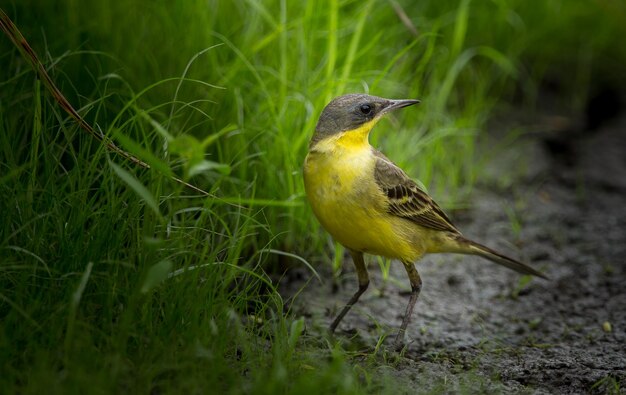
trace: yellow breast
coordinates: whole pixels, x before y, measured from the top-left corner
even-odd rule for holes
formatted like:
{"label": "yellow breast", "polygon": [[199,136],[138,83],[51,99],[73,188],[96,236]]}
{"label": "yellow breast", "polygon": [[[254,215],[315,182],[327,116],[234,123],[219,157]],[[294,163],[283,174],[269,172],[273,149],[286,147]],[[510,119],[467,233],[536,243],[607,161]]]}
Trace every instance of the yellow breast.
{"label": "yellow breast", "polygon": [[406,221],[389,214],[387,210],[387,201],[381,189],[377,186],[374,176],[375,158],[372,148],[367,141],[367,134],[363,136],[354,131],[338,136],[330,137],[317,143],[307,155],[304,168],[304,177],[306,193],[316,216],[324,228],[340,243],[350,249],[395,258],[409,260],[415,259],[422,253],[416,250]]}

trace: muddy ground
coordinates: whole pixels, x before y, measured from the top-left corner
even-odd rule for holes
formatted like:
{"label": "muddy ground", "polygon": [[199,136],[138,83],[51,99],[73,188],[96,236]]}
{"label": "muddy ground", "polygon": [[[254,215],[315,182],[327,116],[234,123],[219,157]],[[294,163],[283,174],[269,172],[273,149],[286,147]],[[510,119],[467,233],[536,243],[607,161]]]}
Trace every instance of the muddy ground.
{"label": "muddy ground", "polygon": [[[406,384],[408,394],[441,390],[445,392],[602,393],[626,393],[626,116],[620,116],[592,130],[573,130],[557,118],[540,123],[542,132],[529,134],[503,150],[494,139],[483,145],[490,158],[485,172],[472,195],[471,210],[450,213],[453,220],[465,235],[533,265],[549,275],[550,280],[524,278],[513,272],[479,258],[451,255],[429,255],[419,262],[418,267],[423,280],[423,288],[406,335],[407,347],[405,353],[382,369]],[[350,347],[372,353],[381,335],[388,335],[384,344],[390,348],[408,299],[409,286],[403,267],[397,262],[392,263],[389,281],[385,281],[374,259],[370,258],[368,266],[372,280],[371,286],[341,324],[336,337]],[[348,257],[337,287],[330,281],[305,283],[311,275],[290,275],[282,282],[288,297],[304,287],[293,306],[293,313],[307,317],[308,334],[320,335],[356,289],[356,276]]]}

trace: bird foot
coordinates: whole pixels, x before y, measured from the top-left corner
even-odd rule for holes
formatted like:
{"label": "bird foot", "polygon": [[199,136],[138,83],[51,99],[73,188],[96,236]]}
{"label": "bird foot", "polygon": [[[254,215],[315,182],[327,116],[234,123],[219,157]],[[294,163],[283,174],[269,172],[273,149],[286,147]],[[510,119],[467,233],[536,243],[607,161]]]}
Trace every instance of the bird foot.
{"label": "bird foot", "polygon": [[394,339],[393,347],[396,352],[400,352],[405,348],[404,337],[404,331],[400,331],[396,336],[395,341]]}

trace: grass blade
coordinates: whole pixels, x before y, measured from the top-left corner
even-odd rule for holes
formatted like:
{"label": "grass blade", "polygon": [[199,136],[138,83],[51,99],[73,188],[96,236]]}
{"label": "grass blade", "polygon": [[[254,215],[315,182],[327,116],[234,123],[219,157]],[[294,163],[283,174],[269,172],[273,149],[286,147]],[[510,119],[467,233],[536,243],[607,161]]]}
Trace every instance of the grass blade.
{"label": "grass blade", "polygon": [[167,279],[171,272],[173,267],[173,263],[168,260],[164,260],[157,263],[150,267],[141,288],[141,293],[147,293],[150,291],[166,279]]}
{"label": "grass blade", "polygon": [[321,283],[323,283],[322,279],[317,272],[309,262],[303,258],[295,254],[290,253],[283,251],[272,249],[265,249],[264,252],[272,253],[275,254],[289,257],[297,260],[303,263],[313,274],[319,281]]}
{"label": "grass blade", "polygon": [[93,267],[93,262],[89,262],[82,276],[78,286],[72,295],[70,302],[69,313],[66,332],[65,339],[65,345],[66,355],[71,355],[71,347],[74,337],[74,332],[77,310],[81,299],[85,289]]}
{"label": "grass blade", "polygon": [[144,161],[157,171],[171,178],[174,175],[168,164],[161,160],[149,150],[144,147],[130,137],[122,133],[119,129],[114,129],[113,134],[114,138],[118,140],[121,146]]}
{"label": "grass blade", "polygon": [[145,186],[136,178],[130,173],[122,168],[118,165],[110,161],[109,163],[111,167],[118,177],[128,185],[132,189],[136,192],[138,196],[146,202],[146,203],[160,219],[164,219],[159,209],[157,201],[155,199]]}

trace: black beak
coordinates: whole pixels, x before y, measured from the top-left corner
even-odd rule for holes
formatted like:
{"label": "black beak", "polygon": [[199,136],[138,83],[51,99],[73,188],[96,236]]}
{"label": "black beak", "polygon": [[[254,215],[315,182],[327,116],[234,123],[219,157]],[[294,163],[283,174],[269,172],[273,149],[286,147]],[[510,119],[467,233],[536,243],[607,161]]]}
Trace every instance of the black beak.
{"label": "black beak", "polygon": [[409,99],[405,99],[403,100],[389,100],[387,106],[385,107],[381,110],[381,115],[395,110],[416,104],[420,103],[420,100]]}

